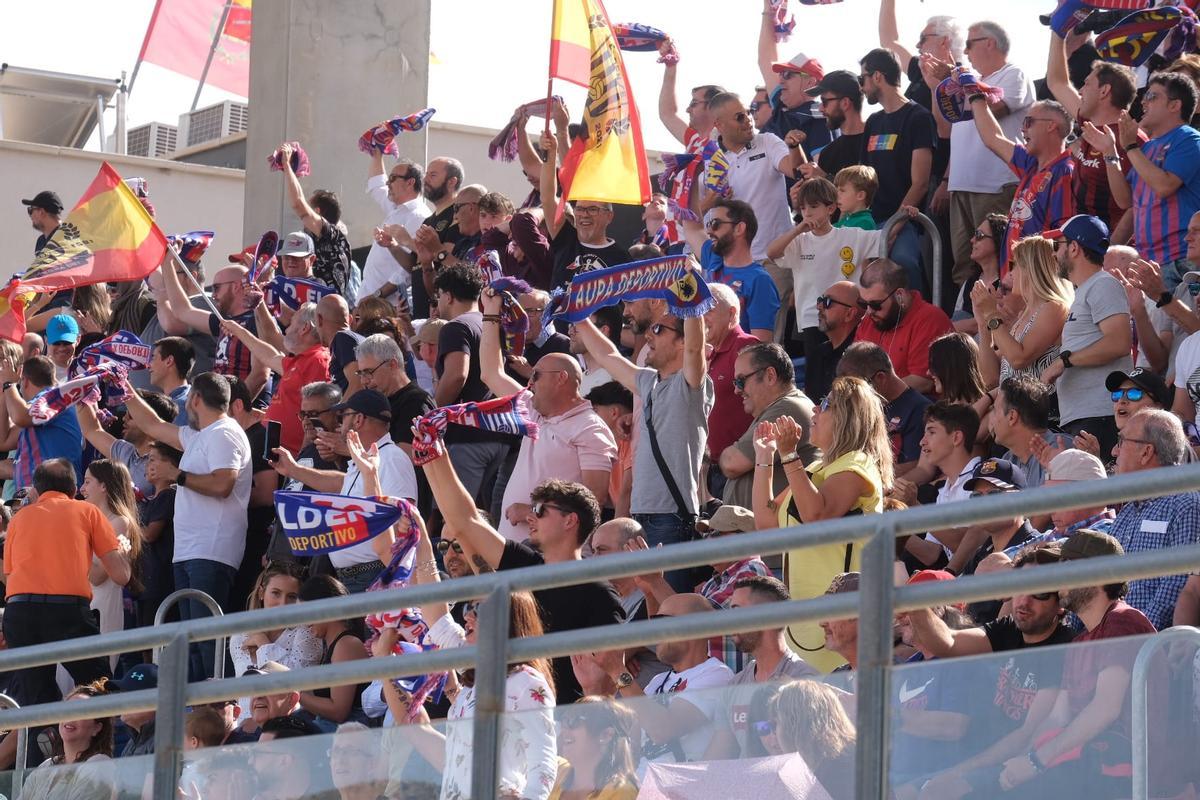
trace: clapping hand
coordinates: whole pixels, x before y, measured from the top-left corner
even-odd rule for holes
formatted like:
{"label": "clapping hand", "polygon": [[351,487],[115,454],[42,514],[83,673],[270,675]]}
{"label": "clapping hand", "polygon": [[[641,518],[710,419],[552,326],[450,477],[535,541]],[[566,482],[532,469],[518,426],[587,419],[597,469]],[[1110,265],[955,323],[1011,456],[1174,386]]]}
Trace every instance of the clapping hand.
{"label": "clapping hand", "polygon": [[756,425],[753,442],[755,452],[756,462],[761,463],[772,463],[777,451],[776,432],[774,424],[768,421],[762,421]]}
{"label": "clapping hand", "polygon": [[971,290],[970,294],[973,310],[975,317],[983,323],[996,316],[999,297],[998,292],[990,287],[984,281],[977,281]]}
{"label": "clapping hand", "polygon": [[372,443],[369,449],[365,449],[356,431],[349,431],[345,437],[345,443],[349,456],[364,477],[374,476],[377,478],[380,467],[380,457],[377,443]]}
{"label": "clapping hand", "polygon": [[1100,450],[1100,444],[1098,438],[1086,430],[1082,430],[1079,434],[1074,437],[1073,444],[1076,449],[1092,454],[1103,461]]}
{"label": "clapping hand", "polygon": [[1156,262],[1140,258],[1132,261],[1127,268],[1125,273],[1129,280],[1141,290],[1147,297],[1157,300],[1166,290],[1160,265]]}
{"label": "clapping hand", "polygon": [[11,355],[0,358],[0,381],[7,383],[14,383],[20,380],[20,374],[19,357]]}
{"label": "clapping hand", "polygon": [[1107,127],[1100,128],[1085,119],[1082,123],[1082,137],[1091,147],[1107,157],[1117,155],[1117,148],[1118,144],[1115,136],[1111,129]]}
{"label": "clapping hand", "polygon": [[777,419],[775,424],[776,444],[779,453],[784,457],[796,453],[798,444],[804,435],[804,429],[798,422],[788,415],[783,415]]}
{"label": "clapping hand", "polygon": [[1136,120],[1126,111],[1122,111],[1117,123],[1121,146],[1127,148],[1136,145],[1140,140],[1142,133]]}

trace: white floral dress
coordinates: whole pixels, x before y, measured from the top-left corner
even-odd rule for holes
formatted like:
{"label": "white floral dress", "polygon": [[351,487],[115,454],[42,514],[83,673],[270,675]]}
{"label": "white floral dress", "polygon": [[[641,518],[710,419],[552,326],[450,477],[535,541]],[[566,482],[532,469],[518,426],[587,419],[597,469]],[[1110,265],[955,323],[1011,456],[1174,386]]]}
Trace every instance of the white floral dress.
{"label": "white floral dress", "polygon": [[[313,635],[306,625],[290,628],[285,628],[275,641],[258,647],[253,658],[246,648],[247,634],[236,634],[229,639],[229,652],[234,665],[235,676],[241,676],[247,668],[274,661],[292,670],[319,665],[324,654],[324,641]],[[250,715],[250,698],[241,698],[239,702],[242,710],[242,719]]]}
{"label": "white floral dress", "polygon": [[[501,728],[501,756],[499,766],[499,795],[511,794],[527,800],[547,800],[555,783],[558,768],[555,726],[553,719],[554,695],[544,676],[527,665],[514,668],[507,678],[505,710]],[[464,800],[471,797],[472,725],[465,721],[473,717],[475,694],[473,687],[463,687],[448,712],[446,731],[446,747],[441,796],[444,800]],[[446,614],[430,627],[430,638],[441,648],[459,647],[466,643],[463,629]]]}

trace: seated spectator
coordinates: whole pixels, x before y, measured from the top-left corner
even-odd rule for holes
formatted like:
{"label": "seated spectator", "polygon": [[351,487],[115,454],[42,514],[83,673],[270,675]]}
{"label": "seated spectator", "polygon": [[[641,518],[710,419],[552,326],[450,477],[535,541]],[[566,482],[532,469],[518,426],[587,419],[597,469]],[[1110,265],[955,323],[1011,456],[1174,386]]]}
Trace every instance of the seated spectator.
{"label": "seated spectator", "polygon": [[561,768],[549,800],[561,800],[573,796],[602,797],[612,800],[635,800],[638,788],[633,751],[630,740],[637,726],[637,718],[634,713],[604,697],[586,696],[558,716],[558,751],[568,764]]}
{"label": "seated spectator", "polygon": [[341,800],[368,800],[389,795],[387,780],[387,760],[379,759],[378,734],[360,722],[349,722],[338,725],[329,750],[329,765],[333,784]]}
{"label": "seated spectator", "polygon": [[[753,753],[749,743],[757,733],[749,718],[748,711],[759,689],[787,678],[816,677],[819,673],[785,644],[783,628],[771,630],[737,633],[731,636],[734,646],[749,659],[735,675],[725,696],[721,712],[714,720],[715,733],[705,753],[704,760],[750,757]],[[771,576],[752,576],[739,579],[734,585],[728,608],[750,607],[765,603],[784,602],[790,599],[786,585]]]}
{"label": "seated spectator", "polygon": [[715,398],[708,415],[707,490],[713,497],[721,498],[727,478],[719,463],[722,454],[737,441],[751,425],[753,416],[744,406],[735,386],[737,361],[743,349],[759,343],[758,338],[744,331],[739,322],[740,312],[740,299],[731,287],[721,283],[711,283],[710,288],[715,304],[703,315],[706,343],[713,346],[706,356],[709,376],[713,382]]}
{"label": "seated spectator", "polygon": [[[823,649],[836,657],[834,661],[841,664],[832,669],[833,673],[856,671],[858,660],[858,618],[820,621],[819,626],[823,634]],[[859,591],[861,576],[859,572],[843,572],[835,575],[828,587],[822,594],[826,595]],[[808,648],[803,648],[806,653],[811,653],[809,660],[820,653],[814,653]],[[796,639],[792,637],[791,642],[796,643]]]}
{"label": "seated spectator", "polygon": [[940,336],[931,343],[929,351],[929,369],[934,385],[933,394],[942,400],[954,403],[973,404],[983,397],[986,390],[980,373],[978,361],[979,349],[974,339],[960,331]]}
{"label": "seated spectator", "polygon": [[[969,575],[974,573],[982,561],[989,555],[1026,544],[1039,534],[1023,514],[1016,517],[973,526],[968,529],[945,570],[953,574]],[[1002,459],[988,459],[978,463],[964,488],[972,498],[1000,492],[1013,492],[1027,488],[1026,478],[1022,467]],[[991,621],[981,619],[976,615],[978,622]]]}
{"label": "seated spectator", "polygon": [[220,712],[209,706],[196,706],[189,711],[184,722],[185,731],[184,746],[185,752],[210,747],[217,747],[223,744],[227,733],[224,720]]}
{"label": "seated spectator", "polygon": [[[726,479],[723,496],[724,503],[745,507],[752,505],[755,462],[754,438],[757,427],[763,422],[772,423],[786,415],[797,422],[801,431],[801,439],[797,447],[801,462],[806,466],[819,457],[820,451],[811,441],[813,405],[811,400],[795,387],[795,373],[791,359],[780,345],[772,343],[746,345],[736,357],[732,387],[742,400],[743,409],[753,420],[741,437],[720,453],[719,467]],[[771,487],[771,495],[775,496],[786,488],[787,479],[780,468]],[[789,454],[777,453],[776,459]]]}
{"label": "seated spectator", "polygon": [[[132,730],[133,735],[125,744],[120,754],[121,758],[154,754],[156,712],[151,710],[139,712],[128,712],[120,716],[121,721]],[[127,692],[157,689],[158,669],[155,664],[141,664],[128,670],[122,678],[109,681],[106,687],[109,691]]]}
{"label": "seated spectator", "polygon": [[972,292],[975,286],[1001,289],[1000,256],[1007,228],[1007,216],[991,212],[976,227],[970,238],[969,271],[960,287],[951,317],[955,330],[979,337],[986,329],[986,318],[980,325],[980,315],[975,311]]}
{"label": "seated spectator", "polygon": [[[1109,532],[1125,552],[1129,553],[1195,544],[1200,540],[1200,492],[1185,492],[1129,502],[1122,506]],[[1151,409],[1139,412],[1129,420],[1119,438],[1116,453],[1116,471],[1118,475],[1182,464],[1189,446],[1178,418],[1166,411]],[[1185,574],[1133,580],[1128,587],[1129,605],[1141,612],[1159,629],[1170,627],[1178,596],[1188,578]]]}
{"label": "seated spectator", "polygon": [[1049,431],[1052,396],[1052,389],[1034,378],[1022,375],[1011,377],[1003,381],[995,395],[995,399],[989,419],[996,444],[1007,449],[1002,458],[1020,467],[1026,479],[1026,488],[1035,488],[1045,482],[1046,474],[1039,457],[1046,447],[1055,451],[1071,446],[1071,436]]}
{"label": "seated spectator", "polygon": [[842,357],[855,340],[855,333],[863,314],[857,303],[859,295],[857,286],[850,281],[839,281],[830,285],[816,300],[818,330],[824,337],[818,341],[815,350],[805,350],[804,391],[809,397],[822,398],[828,393]]}
{"label": "seated spectator", "polygon": [[[330,733],[347,720],[363,722],[366,718],[362,711],[361,696],[367,683],[322,688],[300,692],[300,707],[311,716],[311,720],[323,733]],[[350,619],[305,625],[312,636],[320,640],[323,646],[319,664],[323,665],[364,659],[369,656],[363,642],[364,632],[361,619]],[[315,575],[299,587],[298,599],[302,602],[349,596],[349,592],[337,579],[327,575]]]}
{"label": "seated spectator", "polygon": [[[139,499],[151,497],[155,492],[147,475],[147,464],[154,439],[138,427],[136,421],[127,415],[123,422],[122,438],[118,439],[100,425],[95,408],[90,403],[77,403],[73,407],[85,439],[102,456],[122,464],[128,469]],[[166,395],[138,389],[139,395],[161,420],[176,424],[177,412],[175,403]]]}
{"label": "seated spectator", "polygon": [[29,405],[41,394],[56,385],[55,364],[49,359],[38,355],[19,364],[10,358],[0,362],[0,380],[6,388],[3,393],[8,418],[12,425],[5,440],[0,446],[0,450],[16,451],[16,458],[0,463],[0,477],[12,480],[17,489],[31,487],[36,467],[44,460],[63,458],[70,462],[74,468],[77,482],[82,482],[82,433],[74,406],[66,408],[47,421],[37,424],[28,413]]}
{"label": "seated spectator", "polygon": [[904,267],[886,258],[880,258],[862,270],[859,306],[867,312],[858,329],[856,336],[857,341],[877,344],[884,348],[896,369],[896,374],[910,386],[925,394],[933,392],[933,383],[929,374],[928,353],[931,342],[939,336],[953,330],[948,318],[941,309],[925,301],[919,291],[909,290]]}
{"label": "seated spectator", "polygon": [[770,701],[770,718],[777,742],[783,752],[799,754],[832,800],[848,800],[854,796],[854,758],[856,742],[856,731],[852,720],[844,707],[843,697],[836,689],[815,680],[796,680],[783,685]]}
{"label": "seated spectator", "polygon": [[[258,741],[261,736],[263,727],[268,721],[276,718],[290,716],[300,711],[298,691],[289,691],[276,694],[255,696],[251,698],[238,729],[243,735],[243,741],[249,740]],[[273,661],[265,661],[259,665],[247,668],[243,675],[263,675],[289,671],[288,667]],[[230,743],[231,737],[227,737],[226,743]]]}
{"label": "seated spectator", "polygon": [[[111,795],[115,777],[115,770],[110,762],[114,752],[113,721],[111,717],[64,721],[57,726],[58,737],[52,737],[53,754],[26,775],[22,791],[33,797],[58,798],[103,798]],[[103,681],[76,686],[63,700],[82,702],[81,712],[85,711],[88,700],[108,694]],[[64,769],[55,768],[69,765],[82,765]]]}
{"label": "seated spectator", "polygon": [[847,349],[837,367],[838,376],[857,378],[867,382],[884,401],[883,411],[897,476],[903,476],[916,466],[921,454],[921,443],[924,433],[924,413],[933,401],[897,377],[888,353],[877,344],[866,342],[854,342]]}
{"label": "seated spectator", "polygon": [[[282,715],[270,719],[263,723],[259,738],[253,752],[253,763],[257,778],[258,791],[254,800],[288,800],[310,796],[314,787],[314,771],[317,755],[316,748],[291,742],[291,740],[316,735],[321,732],[310,722],[300,716]],[[272,744],[285,741],[289,744]]]}

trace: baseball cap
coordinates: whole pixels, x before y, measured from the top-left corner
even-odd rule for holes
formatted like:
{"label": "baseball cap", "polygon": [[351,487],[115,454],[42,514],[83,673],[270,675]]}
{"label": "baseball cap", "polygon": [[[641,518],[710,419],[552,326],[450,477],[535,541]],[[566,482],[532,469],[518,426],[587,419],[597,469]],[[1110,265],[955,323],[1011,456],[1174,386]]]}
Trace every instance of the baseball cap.
{"label": "baseball cap", "polygon": [[295,231],[287,235],[278,253],[281,256],[285,256],[306,257],[313,254],[315,249],[313,241],[309,234],[303,231]]}
{"label": "baseball cap", "polygon": [[806,73],[819,81],[823,79],[825,75],[823,67],[817,59],[808,57],[805,53],[799,52],[788,61],[784,62],[777,62],[772,64],[772,70],[778,74],[786,71]]}
{"label": "baseball cap", "polygon": [[1108,477],[1103,464],[1095,455],[1074,448],[1064,450],[1056,455],[1049,464],[1046,479],[1056,481],[1078,481],[1102,479]]}
{"label": "baseball cap", "polygon": [[1089,529],[1081,529],[1070,535],[1061,544],[1061,558],[1065,561],[1100,556],[1123,555],[1125,551],[1119,541],[1109,534]]}
{"label": "baseball cap", "polygon": [[425,322],[418,331],[415,338],[418,343],[437,345],[440,331],[446,324],[446,320],[436,319],[432,319]]}
{"label": "baseball cap", "polygon": [[964,488],[968,491],[972,491],[979,482],[985,482],[999,489],[1006,491],[1026,488],[1027,477],[1023,468],[1007,460],[991,458],[981,462],[974,468],[971,478],[965,483]]}
{"label": "baseball cap", "polygon": [[710,533],[747,532],[756,530],[753,512],[743,507],[734,505],[723,505],[714,512],[710,518],[701,520],[696,523],[696,527],[699,531]]}
{"label": "baseball cap", "polygon": [[1116,391],[1124,381],[1128,380],[1146,392],[1156,404],[1164,408],[1170,408],[1173,398],[1173,393],[1162,378],[1152,371],[1141,368],[1136,368],[1128,372],[1117,370],[1108,374],[1105,383],[1105,388],[1110,392]]}
{"label": "baseball cap", "polygon": [[1069,219],[1059,228],[1046,231],[1040,235],[1052,240],[1064,239],[1070,242],[1074,242],[1090,252],[1102,254],[1106,252],[1110,244],[1108,227],[1104,222],[1095,216],[1087,215],[1075,215]]}
{"label": "baseball cap", "polygon": [[861,577],[860,572],[846,572],[835,576],[825,593],[826,595],[833,594],[846,593],[858,591]]}
{"label": "baseball cap", "polygon": [[79,338],[79,326],[73,316],[66,314],[60,314],[51,318],[47,324],[46,333],[47,344],[51,345],[65,342],[76,343]]}
{"label": "baseball cap", "polygon": [[32,199],[22,199],[21,203],[31,208],[40,208],[52,214],[58,215],[63,211],[64,207],[59,197],[55,192],[48,190],[39,191]]}
{"label": "baseball cap", "polygon": [[389,423],[392,419],[391,408],[388,398],[378,391],[367,389],[360,389],[347,400],[334,406],[330,410],[336,413],[348,410],[363,414]]}
{"label": "baseball cap", "polygon": [[108,681],[108,685],[114,687],[123,692],[157,688],[158,668],[155,664],[141,664],[130,669],[122,678]]}
{"label": "baseball cap", "polygon": [[951,573],[945,570],[940,570],[924,569],[916,572],[907,580],[907,585],[912,585],[926,582],[949,581],[954,580],[955,576]]}
{"label": "baseball cap", "polygon": [[816,86],[806,91],[808,95],[816,97],[825,92],[831,93],[840,97],[847,97],[853,100],[861,97],[862,90],[857,77],[847,70],[836,70],[825,75]]}

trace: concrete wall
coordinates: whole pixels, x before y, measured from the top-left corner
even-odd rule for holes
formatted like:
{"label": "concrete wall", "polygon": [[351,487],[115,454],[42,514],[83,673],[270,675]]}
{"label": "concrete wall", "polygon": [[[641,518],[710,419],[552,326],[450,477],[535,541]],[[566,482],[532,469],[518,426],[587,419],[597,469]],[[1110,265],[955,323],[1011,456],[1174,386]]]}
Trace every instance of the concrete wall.
{"label": "concrete wall", "polygon": [[[313,174],[304,181],[305,187],[323,187],[339,193],[353,243],[367,243],[381,212],[364,193],[368,157],[356,149],[357,136],[379,121],[427,107],[430,18],[430,0],[277,0],[253,5],[255,31],[270,31],[270,36],[255,36],[252,46],[250,96],[252,107],[247,142],[247,184],[244,223],[249,239],[270,228],[285,232],[295,227],[280,175],[269,171],[265,159],[282,140],[299,140],[309,155]],[[401,154],[424,164],[426,158],[426,133],[409,133],[397,138]]]}
{"label": "concrete wall", "polygon": [[146,177],[159,224],[166,234],[182,233],[195,229],[215,230],[214,249],[219,258],[207,260],[209,265],[224,261],[224,256],[241,248],[242,232],[244,171],[155,159],[119,155],[0,140],[0,170],[6,195],[0,210],[0,276],[5,282],[14,272],[26,269],[32,260],[37,233],[30,227],[25,207],[18,201],[46,188],[57,191],[68,210],[74,205],[94,178],[104,160],[108,160],[122,177]]}

